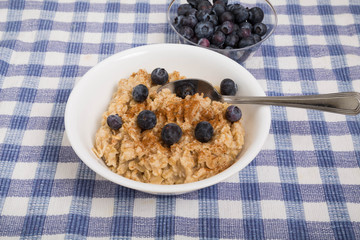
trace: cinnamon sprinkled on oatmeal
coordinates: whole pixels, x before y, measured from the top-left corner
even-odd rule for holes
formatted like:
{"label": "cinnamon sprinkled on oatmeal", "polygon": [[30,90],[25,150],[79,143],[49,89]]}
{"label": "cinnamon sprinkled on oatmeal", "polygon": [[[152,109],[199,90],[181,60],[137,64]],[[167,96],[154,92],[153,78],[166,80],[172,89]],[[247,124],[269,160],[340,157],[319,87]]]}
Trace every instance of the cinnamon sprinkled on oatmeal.
{"label": "cinnamon sprinkled on oatmeal", "polygon": [[[178,97],[166,89],[157,94],[156,90],[160,86],[152,84],[150,74],[144,70],[140,70],[126,79],[121,79],[107,110],[103,115],[101,125],[95,136],[95,145],[93,150],[98,157],[103,159],[107,166],[114,172],[127,178],[146,183],[163,184],[178,184],[198,181],[212,176],[226,169],[234,163],[244,144],[244,131],[240,121],[232,123],[225,119],[225,112],[229,104],[213,101],[198,94],[188,96],[184,99]],[[169,147],[162,142],[161,135],[162,128],[169,123],[175,123],[180,126],[183,133],[179,141]],[[210,142],[202,143],[194,137],[194,131],[196,124],[202,121],[207,121],[214,127],[214,134]],[[144,110],[151,110],[156,114],[157,122],[154,128],[142,131],[136,123],[137,115]],[[138,103],[132,99],[132,89],[139,84],[143,84],[149,88],[149,96],[144,102]],[[123,125],[119,130],[113,130],[106,124],[107,116],[117,114],[122,117]],[[169,75],[169,81],[184,79],[179,72],[175,71]]]}

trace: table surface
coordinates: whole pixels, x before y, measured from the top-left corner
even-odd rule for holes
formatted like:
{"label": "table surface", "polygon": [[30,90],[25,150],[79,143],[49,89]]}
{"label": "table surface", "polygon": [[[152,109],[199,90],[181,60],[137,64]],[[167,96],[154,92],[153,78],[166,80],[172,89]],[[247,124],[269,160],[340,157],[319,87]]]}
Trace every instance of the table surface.
{"label": "table surface", "polygon": [[[122,187],[103,179],[81,162],[72,149],[64,131],[64,112],[67,99],[75,83],[94,65],[115,53],[141,45],[159,43],[175,43],[179,41],[166,22],[166,10],[169,0],[142,0],[82,1],[72,0],[56,1],[12,0],[0,2],[0,238],[21,239],[103,239],[107,238],[225,239],[360,239],[360,116],[346,116],[309,110],[278,107],[271,107],[272,123],[270,133],[262,150],[253,162],[239,173],[214,186],[179,196],[154,196]],[[273,4],[278,13],[279,24],[275,33],[244,66],[257,78],[267,95],[288,95],[360,90],[360,2],[356,0],[286,0],[273,0]]]}

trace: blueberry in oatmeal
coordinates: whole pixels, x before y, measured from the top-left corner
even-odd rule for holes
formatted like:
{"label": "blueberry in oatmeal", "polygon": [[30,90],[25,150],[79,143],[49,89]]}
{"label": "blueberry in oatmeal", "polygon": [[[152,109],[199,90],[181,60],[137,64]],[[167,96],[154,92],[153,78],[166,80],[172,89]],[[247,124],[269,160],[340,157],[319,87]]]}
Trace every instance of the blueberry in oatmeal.
{"label": "blueberry in oatmeal", "polygon": [[221,81],[220,88],[220,93],[223,95],[229,95],[234,96],[236,94],[237,90],[237,86],[235,82],[231,79],[227,78]]}
{"label": "blueberry in oatmeal", "polygon": [[214,131],[213,127],[212,126],[209,122],[205,121],[202,121],[197,124],[195,128],[195,135],[196,139],[203,143],[208,142],[210,141],[213,135]]}
{"label": "blueberry in oatmeal", "polygon": [[178,142],[180,139],[182,135],[182,131],[179,125],[178,125],[174,123],[169,123],[164,126],[161,132],[161,137],[163,142],[168,146],[170,146]]}
{"label": "blueberry in oatmeal", "polygon": [[235,122],[240,120],[242,116],[242,112],[241,112],[240,108],[234,105],[232,105],[228,107],[225,114],[226,119],[230,121],[231,122]]}
{"label": "blueberry in oatmeal", "polygon": [[190,95],[194,95],[196,91],[196,89],[194,85],[190,82],[186,82],[188,83],[183,83],[175,87],[175,91],[177,96],[182,98],[183,100],[186,96]]}
{"label": "blueberry in oatmeal", "polygon": [[137,102],[141,102],[145,101],[148,96],[149,92],[147,87],[145,85],[141,84],[140,84],[133,88],[132,95],[133,99]]}
{"label": "blueberry in oatmeal", "polygon": [[168,72],[163,68],[157,68],[153,70],[151,74],[151,79],[154,84],[163,85],[168,82],[169,76],[168,77]]}
{"label": "blueberry in oatmeal", "polygon": [[157,119],[155,113],[149,110],[144,110],[140,112],[137,118],[137,123],[139,127],[143,130],[148,130],[154,128],[157,122]]}
{"label": "blueberry in oatmeal", "polygon": [[117,114],[112,114],[114,115],[109,115],[107,118],[107,123],[110,128],[114,130],[119,130],[122,126],[123,125],[122,118]]}

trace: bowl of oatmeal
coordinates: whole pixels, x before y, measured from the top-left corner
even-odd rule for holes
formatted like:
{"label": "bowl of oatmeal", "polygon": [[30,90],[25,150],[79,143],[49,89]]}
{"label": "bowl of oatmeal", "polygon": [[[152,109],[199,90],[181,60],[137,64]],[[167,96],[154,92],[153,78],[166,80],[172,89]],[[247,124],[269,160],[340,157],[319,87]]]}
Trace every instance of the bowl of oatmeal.
{"label": "bowl of oatmeal", "polygon": [[[260,151],[269,131],[271,120],[269,106],[237,105],[242,111],[241,119],[233,122],[228,120],[225,115],[230,104],[212,101],[199,94],[190,95],[183,98],[167,90],[157,92],[157,88],[162,85],[152,81],[152,70],[159,68],[166,69],[169,82],[185,78],[194,78],[205,79],[218,88],[223,79],[232,79],[238,87],[236,95],[265,96],[264,92],[258,82],[248,71],[231,59],[212,51],[192,46],[173,44],[155,44],[130,49],[111,56],[90,69],[75,86],[68,100],[65,113],[65,127],[67,136],[74,151],[85,164],[102,177],[122,186],[153,194],[180,194],[211,186],[235,174],[248,165]],[[196,132],[200,122],[205,122],[213,128],[211,138],[204,141],[199,138]],[[145,99],[139,100],[133,94],[133,89],[140,84],[148,91]],[[170,140],[164,136],[169,129],[176,125],[181,134],[177,133],[178,138],[172,142],[173,136],[170,131]],[[139,120],[144,113],[152,113],[143,118],[145,125]],[[145,124],[154,116],[150,127]]]}

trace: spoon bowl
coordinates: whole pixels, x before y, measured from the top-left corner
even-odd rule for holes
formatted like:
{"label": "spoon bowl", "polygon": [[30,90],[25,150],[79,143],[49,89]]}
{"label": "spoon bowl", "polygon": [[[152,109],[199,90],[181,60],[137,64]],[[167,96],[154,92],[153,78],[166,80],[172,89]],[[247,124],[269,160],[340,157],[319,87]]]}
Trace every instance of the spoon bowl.
{"label": "spoon bowl", "polygon": [[209,97],[211,100],[236,104],[250,104],[271,105],[293,107],[310,109],[324,111],[341,114],[350,115],[356,115],[360,113],[360,93],[356,92],[347,92],[324,94],[311,95],[293,96],[272,96],[268,97],[240,96],[228,96],[222,95],[207,81],[199,79],[184,79],[170,82],[161,87],[157,91],[159,92],[164,89],[170,89],[171,92],[176,93],[179,97],[178,91],[181,87],[186,86],[193,89],[186,94],[187,95],[191,93],[189,92],[203,94],[204,97]]}

